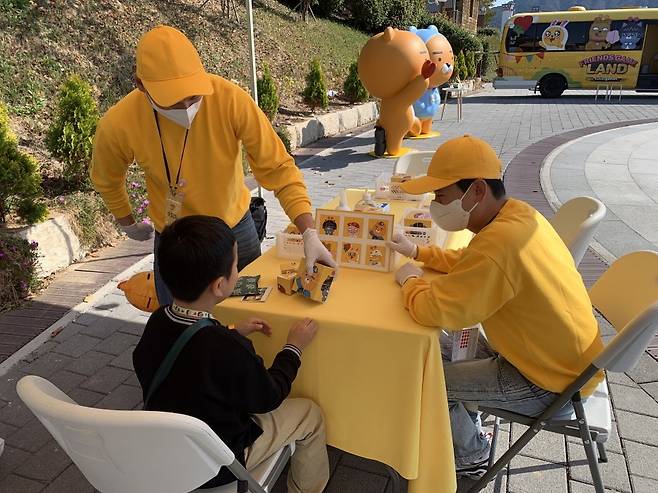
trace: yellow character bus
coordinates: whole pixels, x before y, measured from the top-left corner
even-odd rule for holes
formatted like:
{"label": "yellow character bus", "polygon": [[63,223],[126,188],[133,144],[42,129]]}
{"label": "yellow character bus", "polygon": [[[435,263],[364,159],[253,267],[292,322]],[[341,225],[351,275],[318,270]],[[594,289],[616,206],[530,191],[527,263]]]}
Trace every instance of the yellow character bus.
{"label": "yellow character bus", "polygon": [[558,97],[567,89],[595,89],[607,85],[615,89],[631,89],[647,91],[658,91],[658,9],[639,8],[586,11],[583,7],[573,7],[568,11],[519,14],[511,17],[503,30],[497,75],[494,84],[495,88],[525,88],[540,92],[543,97],[552,98]]}

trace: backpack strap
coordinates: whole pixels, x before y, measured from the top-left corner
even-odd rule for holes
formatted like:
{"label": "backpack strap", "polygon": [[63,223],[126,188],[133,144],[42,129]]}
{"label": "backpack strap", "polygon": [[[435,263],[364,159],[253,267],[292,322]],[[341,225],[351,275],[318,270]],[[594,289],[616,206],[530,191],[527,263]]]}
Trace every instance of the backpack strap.
{"label": "backpack strap", "polygon": [[179,336],[161,363],[154,376],[149,387],[144,403],[144,409],[147,409],[153,394],[166,378],[170,372],[179,354],[191,338],[201,329],[207,326],[215,325],[211,318],[204,318],[197,321],[185,329],[183,333]]}

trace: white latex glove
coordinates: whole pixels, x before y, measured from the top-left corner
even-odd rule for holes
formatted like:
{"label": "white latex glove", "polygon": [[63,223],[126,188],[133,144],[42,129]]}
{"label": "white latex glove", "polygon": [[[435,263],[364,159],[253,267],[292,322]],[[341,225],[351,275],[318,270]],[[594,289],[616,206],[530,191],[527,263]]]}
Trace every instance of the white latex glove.
{"label": "white latex glove", "polygon": [[398,269],[395,275],[396,280],[402,287],[410,278],[418,278],[423,276],[423,270],[415,264],[411,262],[409,262]]}
{"label": "white latex glove", "polygon": [[315,262],[319,262],[335,269],[336,263],[331,254],[320,240],[316,230],[309,228],[304,231],[303,235],[304,251],[306,262],[307,272],[312,273]]}
{"label": "white latex glove", "polygon": [[403,233],[399,232],[395,232],[392,237],[392,241],[386,241],[386,245],[393,250],[405,256],[410,258],[415,259],[417,255],[418,249],[417,245],[411,242]]}
{"label": "white latex glove", "polygon": [[141,241],[145,241],[151,239],[154,231],[153,227],[149,224],[141,222],[137,223],[138,222],[125,226],[121,225],[121,229],[126,233],[128,237],[134,240]]}

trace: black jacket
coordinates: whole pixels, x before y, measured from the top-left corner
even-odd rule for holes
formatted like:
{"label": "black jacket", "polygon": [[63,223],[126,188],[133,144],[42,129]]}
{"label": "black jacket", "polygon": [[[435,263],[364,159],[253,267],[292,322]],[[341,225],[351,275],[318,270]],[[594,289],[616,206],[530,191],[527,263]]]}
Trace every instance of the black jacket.
{"label": "black jacket", "polygon": [[[271,368],[265,368],[263,361],[256,353],[250,340],[216,321],[216,325],[202,328],[181,351],[169,374],[151,398],[149,410],[174,412],[193,416],[207,423],[234,453],[237,459],[244,465],[244,450],[254,442],[263,432],[249,415],[266,413],[275,410],[288,395],[301,362],[296,350],[285,347],[275,358]],[[181,316],[175,313],[168,306],[160,308],[151,315],[140,340],[133,353],[134,367],[145,397],[155,372],[178,337],[195,319]],[[203,486],[214,487],[234,481],[233,475],[223,467],[217,476]]]}

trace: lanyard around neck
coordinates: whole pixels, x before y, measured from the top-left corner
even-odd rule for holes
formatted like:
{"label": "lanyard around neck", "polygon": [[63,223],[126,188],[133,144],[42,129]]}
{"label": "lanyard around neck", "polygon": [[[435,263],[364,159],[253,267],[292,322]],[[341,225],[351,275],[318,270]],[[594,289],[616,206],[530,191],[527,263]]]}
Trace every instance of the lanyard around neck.
{"label": "lanyard around neck", "polygon": [[186,131],[184,139],[183,148],[181,153],[179,165],[174,185],[172,187],[171,181],[171,177],[169,169],[167,157],[163,142],[158,118],[157,113],[154,108],[153,112],[155,119],[162,150],[163,160],[167,178],[168,185],[170,189],[178,186],[181,172],[186,145],[189,129],[186,129]]}

